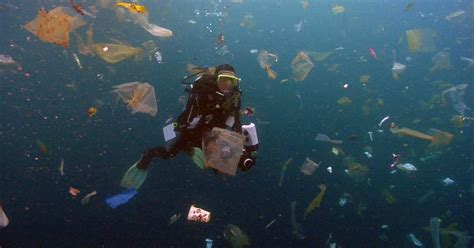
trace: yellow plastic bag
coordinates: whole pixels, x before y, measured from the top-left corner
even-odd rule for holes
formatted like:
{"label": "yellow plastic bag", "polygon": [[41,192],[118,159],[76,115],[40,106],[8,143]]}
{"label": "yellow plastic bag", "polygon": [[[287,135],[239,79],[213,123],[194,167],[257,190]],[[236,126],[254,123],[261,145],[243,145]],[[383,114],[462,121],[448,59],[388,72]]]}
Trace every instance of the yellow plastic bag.
{"label": "yellow plastic bag", "polygon": [[435,51],[436,47],[435,45],[434,38],[436,34],[433,30],[429,29],[411,29],[413,30],[408,30],[407,29],[406,34],[408,45],[410,52],[415,53],[427,53]]}

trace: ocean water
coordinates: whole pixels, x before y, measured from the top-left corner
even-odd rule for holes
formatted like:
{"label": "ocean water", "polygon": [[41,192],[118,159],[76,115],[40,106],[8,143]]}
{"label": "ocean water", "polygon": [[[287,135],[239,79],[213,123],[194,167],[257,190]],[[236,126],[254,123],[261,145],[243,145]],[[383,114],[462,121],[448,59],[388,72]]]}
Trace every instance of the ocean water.
{"label": "ocean water", "polygon": [[[87,8],[97,6],[96,18],[84,17],[86,25],[71,33],[70,49],[42,41],[21,27],[35,17],[41,6],[49,10],[57,6],[71,6],[70,1],[0,1],[0,54],[7,54],[17,61],[16,65],[0,65],[0,136],[1,140],[0,201],[11,225],[0,229],[0,247],[205,247],[205,238],[214,239],[214,247],[232,247],[223,235],[226,224],[235,224],[249,236],[251,247],[329,247],[333,242],[338,247],[415,247],[407,237],[411,232],[427,247],[433,247],[429,226],[431,217],[440,217],[442,232],[456,222],[455,230],[474,236],[474,147],[473,112],[467,109],[463,126],[456,126],[450,119],[457,114],[450,99],[443,101],[442,92],[451,87],[467,83],[463,98],[466,105],[474,109],[473,67],[459,57],[474,58],[473,33],[474,3],[470,1],[310,1],[306,9],[300,1],[244,0],[241,5],[227,0],[139,1],[148,8],[150,22],[171,29],[174,35],[169,38],[156,38],[132,22],[119,22],[112,7],[103,9],[94,1],[75,1]],[[256,108],[256,116],[243,118],[243,123],[256,123],[260,144],[257,165],[248,172],[229,177],[198,169],[185,154],[167,161],[154,160],[145,183],[128,203],[115,209],[108,207],[103,200],[122,191],[119,183],[124,172],[136,161],[144,150],[164,143],[161,131],[167,119],[177,117],[184,107],[177,100],[186,94],[179,83],[185,75],[187,63],[204,66],[232,63],[241,79],[242,105]],[[81,55],[77,50],[76,35],[84,36],[89,24],[93,25],[95,42],[122,42],[138,47],[145,41],[153,40],[163,57],[163,64],[147,58],[141,61],[127,60],[111,65],[97,57]],[[157,117],[138,113],[133,115],[111,90],[114,85],[138,81],[154,85],[158,103]],[[454,134],[451,144],[433,147],[428,141],[393,134],[387,126],[391,123],[426,133],[431,127]],[[325,61],[313,61],[315,66],[304,81],[298,82],[291,78],[291,62],[299,51],[333,52]],[[405,32],[411,29],[432,29],[436,48],[426,53],[410,53]],[[279,74],[276,80],[270,80],[250,49],[269,50],[280,58],[271,68]],[[192,204],[212,212],[211,223],[188,222],[185,217]],[[444,48],[449,48],[450,67],[432,71],[434,56]],[[399,170],[391,170],[392,154],[401,154],[401,163],[413,163],[418,170],[409,174]],[[319,192],[321,183],[328,187],[320,206],[304,219],[305,209]],[[300,172],[300,166],[307,157],[322,163],[313,175],[307,176]],[[304,240],[294,234],[290,218],[290,203],[296,201],[296,219],[304,233]],[[345,171],[352,162],[368,166],[368,173],[356,178]],[[396,81],[390,72],[394,61],[405,64],[407,68]],[[441,235],[442,247],[453,247],[458,239],[455,235]],[[344,143],[339,145],[314,140],[319,132]],[[94,189],[98,192],[85,207],[79,200]],[[279,187],[282,164],[292,159]],[[331,10],[337,5],[344,5],[345,13],[335,15]],[[80,189],[81,193],[75,198],[68,193],[69,186]],[[178,212],[183,216],[175,223],[169,226],[169,218]],[[96,116],[90,118],[85,111],[92,106],[98,109]],[[346,105],[337,104],[340,97],[349,97],[353,103]],[[445,17],[458,10],[465,12],[449,21]],[[224,43],[216,48],[217,34],[224,34]],[[359,83],[360,75],[371,75],[367,84]],[[246,16],[255,22],[250,26],[240,25]],[[47,154],[36,145],[39,140],[49,149]],[[339,147],[344,154],[336,155],[331,152],[332,147]],[[445,187],[441,181],[448,177],[455,182]],[[79,68],[72,56],[77,53],[83,68]],[[345,206],[338,205],[341,197],[349,198]],[[64,159],[64,176],[57,169]],[[377,60],[369,54],[368,48],[375,49]],[[379,121],[386,116],[391,116],[380,128]],[[228,53],[218,54],[224,44]],[[410,11],[405,10],[408,3],[414,3]]]}

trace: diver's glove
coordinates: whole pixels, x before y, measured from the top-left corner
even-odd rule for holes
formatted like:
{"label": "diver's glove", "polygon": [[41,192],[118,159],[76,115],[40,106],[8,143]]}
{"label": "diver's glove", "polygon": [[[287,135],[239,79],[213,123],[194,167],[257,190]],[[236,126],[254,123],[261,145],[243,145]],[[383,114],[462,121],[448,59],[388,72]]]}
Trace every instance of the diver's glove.
{"label": "diver's glove", "polygon": [[257,155],[257,151],[253,151],[246,149],[245,148],[239,162],[239,166],[238,166],[242,172],[245,172],[251,169],[256,163]]}

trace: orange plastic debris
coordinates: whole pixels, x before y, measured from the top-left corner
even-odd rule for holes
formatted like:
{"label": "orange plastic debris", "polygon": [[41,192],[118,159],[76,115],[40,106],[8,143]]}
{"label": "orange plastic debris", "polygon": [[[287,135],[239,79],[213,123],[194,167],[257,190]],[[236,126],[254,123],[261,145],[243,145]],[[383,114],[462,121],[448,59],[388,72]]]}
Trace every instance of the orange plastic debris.
{"label": "orange plastic debris", "polygon": [[74,197],[76,197],[80,192],[80,190],[72,187],[69,188],[69,193]]}

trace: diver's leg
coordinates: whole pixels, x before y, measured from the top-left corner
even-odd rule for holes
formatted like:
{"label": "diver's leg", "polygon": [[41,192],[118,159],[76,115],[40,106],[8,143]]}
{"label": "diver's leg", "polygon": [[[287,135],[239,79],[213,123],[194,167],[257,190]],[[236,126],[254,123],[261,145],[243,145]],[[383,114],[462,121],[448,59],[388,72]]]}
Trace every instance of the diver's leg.
{"label": "diver's leg", "polygon": [[166,147],[160,146],[156,147],[148,150],[143,153],[139,163],[136,165],[140,169],[147,169],[151,162],[154,158],[159,157],[166,160],[173,157],[182,150],[183,150],[187,142],[185,136],[180,132],[176,132],[176,138],[167,142]]}

